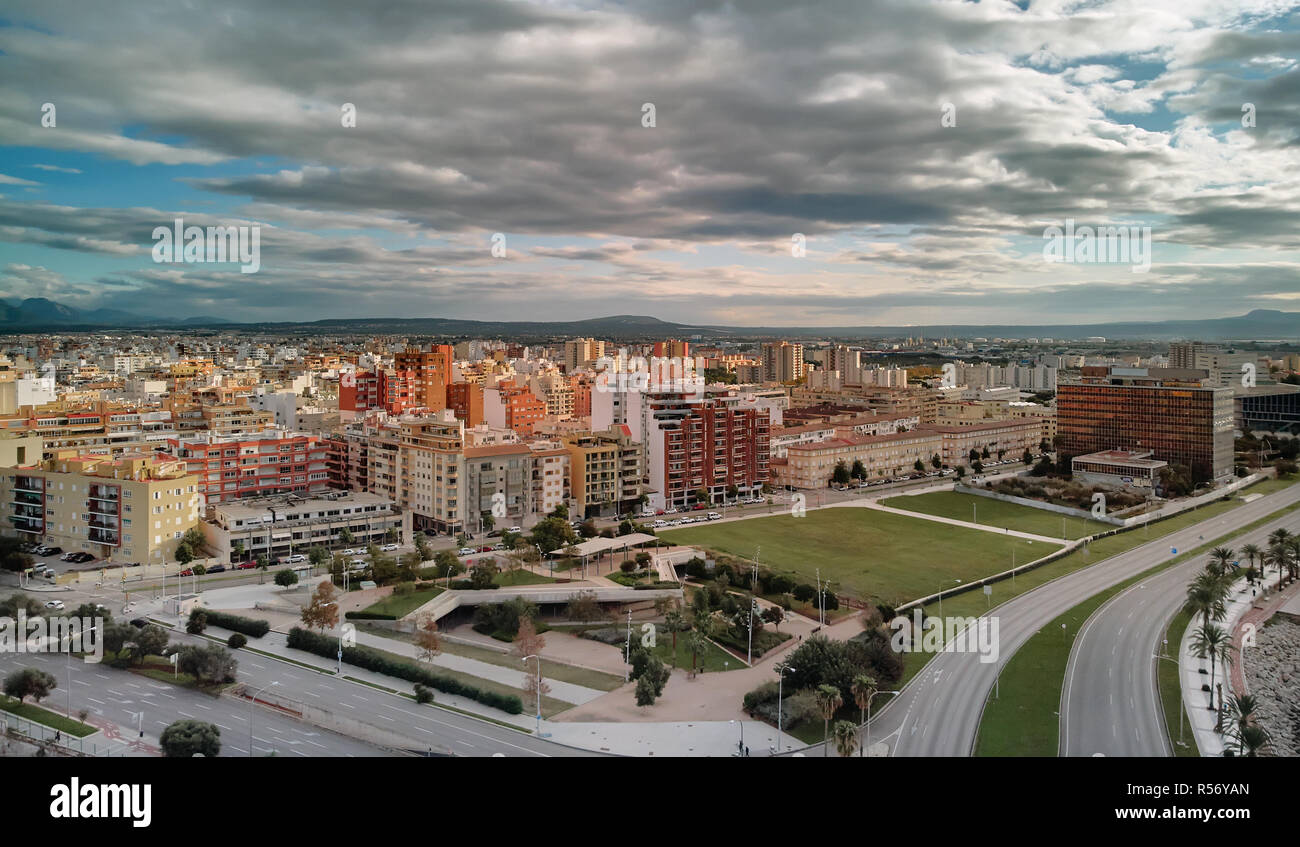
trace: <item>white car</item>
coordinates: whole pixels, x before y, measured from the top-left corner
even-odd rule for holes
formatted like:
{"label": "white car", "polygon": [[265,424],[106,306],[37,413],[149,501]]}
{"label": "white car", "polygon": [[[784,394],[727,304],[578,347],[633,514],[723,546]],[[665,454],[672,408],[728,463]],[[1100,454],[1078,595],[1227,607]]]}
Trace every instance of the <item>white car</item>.
{"label": "white car", "polygon": [[707,520],[717,520],[722,518],[722,515],[716,512],[709,512],[707,515]]}
{"label": "white car", "polygon": [[507,529],[506,532],[516,533],[520,533],[523,531],[521,526],[512,526]]}
{"label": "white car", "polygon": [[654,528],[660,528],[668,526],[668,521],[661,519],[657,519],[650,525]]}
{"label": "white car", "polygon": [[341,551],[341,555],[346,556],[360,555],[363,551],[352,548],[348,548]]}
{"label": "white car", "polygon": [[65,606],[64,602],[60,600],[50,600],[44,604],[47,609],[62,610],[66,607]]}
{"label": "white car", "polygon": [[286,557],[284,560],[284,564],[294,564],[303,563],[308,561],[308,556],[301,554],[294,554]]}
{"label": "white car", "polygon": [[380,548],[382,551],[389,552],[395,551],[400,549],[400,545],[393,543],[384,545]]}
{"label": "white car", "polygon": [[458,550],[457,555],[463,557],[473,555],[478,551],[476,549],[468,547],[463,547]]}
{"label": "white car", "polygon": [[362,559],[354,559],[349,564],[349,570],[354,571],[364,570],[368,567],[368,563]]}

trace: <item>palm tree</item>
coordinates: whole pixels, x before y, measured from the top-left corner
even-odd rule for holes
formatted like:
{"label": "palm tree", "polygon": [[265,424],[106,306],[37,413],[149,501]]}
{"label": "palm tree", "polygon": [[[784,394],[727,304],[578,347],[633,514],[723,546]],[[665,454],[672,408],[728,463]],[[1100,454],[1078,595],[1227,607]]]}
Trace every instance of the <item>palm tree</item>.
{"label": "palm tree", "polygon": [[[865,727],[865,711],[869,704],[871,698],[877,690],[877,680],[873,677],[865,674],[854,677],[850,689],[856,705],[860,708],[860,723]],[[859,750],[861,756],[863,752],[860,745]]]}
{"label": "palm tree", "polygon": [[1231,564],[1235,557],[1235,552],[1232,548],[1222,547],[1215,547],[1210,554],[1210,570],[1218,575],[1227,573]]}
{"label": "palm tree", "polygon": [[1247,558],[1253,568],[1257,560],[1262,560],[1264,552],[1259,546],[1252,543],[1244,545],[1241,549],[1241,555]]}
{"label": "palm tree", "polygon": [[1288,555],[1287,567],[1289,575],[1292,580],[1296,580],[1300,569],[1300,536],[1292,536],[1286,541],[1284,546],[1285,550]]}
{"label": "palm tree", "polygon": [[1257,699],[1250,694],[1238,695],[1234,693],[1230,695],[1227,705],[1227,710],[1232,726],[1226,733],[1239,744],[1242,733],[1254,723],[1254,719],[1257,708]]}
{"label": "palm tree", "polygon": [[685,643],[686,648],[690,650],[692,657],[692,672],[696,671],[697,656],[707,649],[707,640],[703,633],[697,630],[694,630],[686,636]]}
{"label": "palm tree", "polygon": [[837,752],[841,757],[850,757],[859,746],[858,737],[858,729],[850,721],[843,720],[835,722],[834,735]]}
{"label": "palm tree", "polygon": [[1264,558],[1265,565],[1272,565],[1277,568],[1279,580],[1278,581],[1277,590],[1281,590],[1283,578],[1283,569],[1287,566],[1289,557],[1284,543],[1279,543],[1270,547],[1269,551]]}
{"label": "palm tree", "polygon": [[1212,620],[1221,620],[1227,615],[1224,601],[1226,593],[1221,581],[1207,571],[1199,574],[1187,587],[1185,607],[1192,615],[1202,615],[1204,625],[1208,626]]}
{"label": "palm tree", "polygon": [[1242,729],[1237,738],[1238,754],[1247,757],[1257,757],[1259,752],[1271,743],[1271,736],[1266,729],[1257,725],[1252,725]]}
{"label": "palm tree", "polygon": [[677,633],[683,629],[684,617],[682,613],[677,607],[665,613],[665,623],[672,635],[673,661],[674,667],[676,667],[677,649]]}
{"label": "palm tree", "polygon": [[818,706],[824,718],[824,756],[828,756],[829,744],[829,723],[831,719],[843,704],[843,699],[839,689],[834,686],[823,684],[818,687],[814,694]]}
{"label": "palm tree", "polygon": [[[1211,662],[1211,681],[1210,685],[1211,705],[1214,709],[1214,697],[1217,666],[1220,662],[1227,668],[1232,662],[1232,640],[1230,635],[1217,625],[1208,624],[1197,629],[1193,637],[1192,646],[1197,656],[1203,659],[1208,657]],[[1221,722],[1221,713],[1215,727],[1218,729]]]}

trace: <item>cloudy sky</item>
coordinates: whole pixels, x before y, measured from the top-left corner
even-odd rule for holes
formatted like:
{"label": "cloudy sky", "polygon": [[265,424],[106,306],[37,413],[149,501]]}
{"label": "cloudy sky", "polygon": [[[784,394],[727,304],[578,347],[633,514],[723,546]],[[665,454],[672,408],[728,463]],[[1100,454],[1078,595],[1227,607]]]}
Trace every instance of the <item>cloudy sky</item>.
{"label": "cloudy sky", "polygon": [[[696,323],[815,325],[1127,320],[1235,315],[1259,308],[1300,310],[1300,5],[1282,0],[1167,0],[980,2],[921,0],[506,2],[499,0],[225,0],[219,3],[8,1],[0,29],[0,297],[47,297],[78,308],[116,308],[157,316],[273,320],[366,316],[562,319],[631,313]],[[155,263],[153,231],[181,217],[187,225],[259,225],[261,269],[244,275],[236,263]],[[1147,274],[1122,263],[1047,263],[1043,231],[1070,218],[1079,226],[1150,225],[1154,258]],[[355,126],[345,126],[345,103],[355,107]]]}

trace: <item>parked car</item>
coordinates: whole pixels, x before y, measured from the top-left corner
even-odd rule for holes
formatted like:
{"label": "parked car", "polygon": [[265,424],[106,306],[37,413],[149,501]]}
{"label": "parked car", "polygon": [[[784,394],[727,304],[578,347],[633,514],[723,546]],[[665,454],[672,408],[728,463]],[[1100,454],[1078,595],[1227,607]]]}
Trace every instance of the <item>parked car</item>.
{"label": "parked car", "polygon": [[258,564],[254,561],[245,561],[236,564],[234,567],[235,570],[239,570],[254,569]]}
{"label": "parked car", "polygon": [[53,546],[42,546],[35,551],[35,555],[42,557],[61,554],[63,551],[61,547]]}
{"label": "parked car", "polygon": [[722,515],[719,513],[710,511],[706,516],[708,520],[717,520],[722,518]]}
{"label": "parked car", "polygon": [[383,545],[380,549],[385,552],[391,552],[400,549],[400,545],[395,543],[391,543]]}
{"label": "parked car", "polygon": [[487,537],[500,537],[504,534],[502,530],[494,530],[487,533]]}
{"label": "parked car", "polygon": [[491,551],[502,551],[506,549],[504,544],[499,543],[490,547]]}
{"label": "parked car", "polygon": [[521,526],[510,526],[507,531],[513,533],[520,533],[523,531]]}
{"label": "parked car", "polygon": [[44,604],[46,608],[57,610],[63,610],[65,606],[64,602],[60,600],[50,600]]}
{"label": "parked car", "polygon": [[130,625],[139,628],[143,628],[149,624],[148,620],[142,617],[138,617],[133,619],[129,621]]}
{"label": "parked car", "polygon": [[227,570],[225,565],[218,564],[206,568],[205,574],[211,574],[223,572]]}
{"label": "parked car", "polygon": [[369,565],[369,563],[362,559],[353,559],[349,564],[349,570],[354,572],[366,569]]}
{"label": "parked car", "polygon": [[[432,529],[427,529],[423,531],[426,536],[432,538],[436,538],[438,535],[437,531]],[[501,533],[497,533],[498,535]]]}
{"label": "parked car", "polygon": [[468,547],[463,547],[458,550],[457,555],[460,556],[467,556],[475,554],[477,552],[475,549]]}
{"label": "parked car", "polygon": [[178,576],[183,577],[187,577],[194,575],[193,569],[187,568],[179,572]]}
{"label": "parked car", "polygon": [[84,551],[79,551],[73,553],[65,559],[67,561],[79,564],[94,561],[96,557],[94,555]]}
{"label": "parked car", "polygon": [[286,557],[282,560],[284,564],[293,564],[302,563],[308,561],[308,556],[301,554],[293,554]]}
{"label": "parked car", "polygon": [[650,525],[654,528],[661,528],[667,526],[668,522],[662,519],[657,519]]}
{"label": "parked car", "polygon": [[351,556],[363,554],[365,551],[361,549],[348,548],[341,551],[341,555],[346,556]]}
{"label": "parked car", "polygon": [[[492,552],[496,548],[492,545],[484,545],[477,548],[477,552],[482,553]],[[504,546],[502,545],[496,545],[499,546]]]}

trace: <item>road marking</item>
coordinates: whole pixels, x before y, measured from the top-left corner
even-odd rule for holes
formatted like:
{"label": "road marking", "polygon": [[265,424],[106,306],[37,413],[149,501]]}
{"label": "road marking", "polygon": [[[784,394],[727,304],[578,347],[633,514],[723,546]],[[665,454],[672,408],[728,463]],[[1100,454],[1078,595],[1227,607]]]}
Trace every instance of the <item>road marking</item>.
{"label": "road marking", "polygon": [[100,705],[106,705],[105,701],[98,700],[94,698],[87,697],[86,699],[91,702],[96,703]]}

